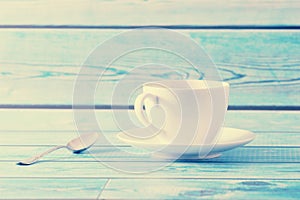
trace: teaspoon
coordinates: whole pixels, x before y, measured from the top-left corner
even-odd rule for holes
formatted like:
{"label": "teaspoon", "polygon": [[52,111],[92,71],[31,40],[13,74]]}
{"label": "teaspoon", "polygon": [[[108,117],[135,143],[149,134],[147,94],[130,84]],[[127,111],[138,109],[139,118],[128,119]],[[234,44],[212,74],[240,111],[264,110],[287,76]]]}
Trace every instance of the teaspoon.
{"label": "teaspoon", "polygon": [[92,133],[90,134],[82,134],[81,136],[74,139],[69,142],[65,145],[62,145],[56,146],[40,154],[27,159],[21,161],[16,164],[21,165],[30,165],[34,163],[44,156],[54,151],[62,148],[66,148],[74,153],[79,153],[87,149],[93,145],[97,140],[98,138],[98,134],[96,133]]}

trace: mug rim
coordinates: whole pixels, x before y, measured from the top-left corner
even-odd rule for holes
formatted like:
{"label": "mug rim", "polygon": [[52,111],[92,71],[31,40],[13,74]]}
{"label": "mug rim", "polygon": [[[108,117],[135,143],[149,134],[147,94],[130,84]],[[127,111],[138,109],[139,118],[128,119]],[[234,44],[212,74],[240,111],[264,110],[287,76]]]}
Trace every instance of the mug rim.
{"label": "mug rim", "polygon": [[[172,88],[170,89],[181,90],[188,90],[186,89],[193,90],[204,90],[216,88],[220,88],[229,87],[230,85],[229,83],[224,81],[204,80],[163,80],[159,81],[153,81],[144,83],[143,86],[144,87],[159,89]],[[174,84],[180,82],[187,82],[189,87],[183,87],[177,86]],[[196,83],[200,83],[198,82],[204,83],[204,85],[198,85],[194,87],[193,87]]]}

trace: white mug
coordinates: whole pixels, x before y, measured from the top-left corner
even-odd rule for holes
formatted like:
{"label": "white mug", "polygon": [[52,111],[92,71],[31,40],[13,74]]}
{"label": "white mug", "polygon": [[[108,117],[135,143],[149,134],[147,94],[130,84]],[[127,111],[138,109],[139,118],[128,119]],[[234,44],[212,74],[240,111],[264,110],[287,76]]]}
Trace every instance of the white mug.
{"label": "white mug", "polygon": [[146,126],[153,126],[161,130],[157,136],[165,143],[170,143],[178,145],[188,145],[197,144],[195,145],[211,144],[215,143],[217,138],[218,133],[223,124],[228,105],[229,88],[229,84],[225,82],[198,80],[163,80],[165,81],[150,82],[143,84],[143,92],[136,98],[134,107],[135,113],[140,122]]}

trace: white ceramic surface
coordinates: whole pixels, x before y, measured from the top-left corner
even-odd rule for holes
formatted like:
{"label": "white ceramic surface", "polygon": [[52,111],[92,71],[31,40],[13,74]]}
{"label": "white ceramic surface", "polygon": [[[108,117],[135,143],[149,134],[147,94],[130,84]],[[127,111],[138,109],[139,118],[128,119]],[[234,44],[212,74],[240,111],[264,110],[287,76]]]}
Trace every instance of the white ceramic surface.
{"label": "white ceramic surface", "polygon": [[[172,158],[195,159],[204,159],[213,158],[219,156],[221,152],[227,151],[244,145],[250,142],[255,138],[255,134],[250,131],[240,129],[224,127],[221,132],[220,136],[217,143],[212,147],[207,155],[207,148],[211,148],[211,145],[195,145],[195,144],[188,146],[179,145],[175,145],[168,143],[164,143],[159,137],[155,137],[148,139],[143,140],[132,137],[127,134],[131,132],[144,131],[146,130],[144,128],[132,130],[127,131],[118,133],[117,137],[124,142],[125,142],[137,147],[146,149],[153,153],[154,155],[166,158]],[[183,147],[185,150],[184,154],[182,154]],[[205,152],[202,157],[201,152]],[[182,156],[178,156],[179,153]]]}
{"label": "white ceramic surface", "polygon": [[223,125],[225,115],[228,106],[229,84],[225,82],[197,80],[163,80],[165,81],[150,82],[143,84],[143,93],[136,98],[135,105],[135,113],[138,118],[146,127],[151,125],[155,127],[159,130],[162,130],[158,136],[162,140],[166,142],[172,141],[173,144],[187,145],[192,144],[211,144],[216,141],[219,128]]}

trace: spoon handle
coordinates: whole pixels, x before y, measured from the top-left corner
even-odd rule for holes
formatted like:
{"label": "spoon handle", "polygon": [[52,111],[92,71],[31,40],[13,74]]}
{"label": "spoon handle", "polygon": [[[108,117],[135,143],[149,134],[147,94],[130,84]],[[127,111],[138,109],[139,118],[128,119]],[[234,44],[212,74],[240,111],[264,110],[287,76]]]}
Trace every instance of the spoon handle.
{"label": "spoon handle", "polygon": [[34,163],[44,156],[54,151],[62,148],[66,148],[67,147],[62,145],[60,146],[56,146],[40,154],[27,159],[21,161],[16,164],[23,165],[30,165]]}

